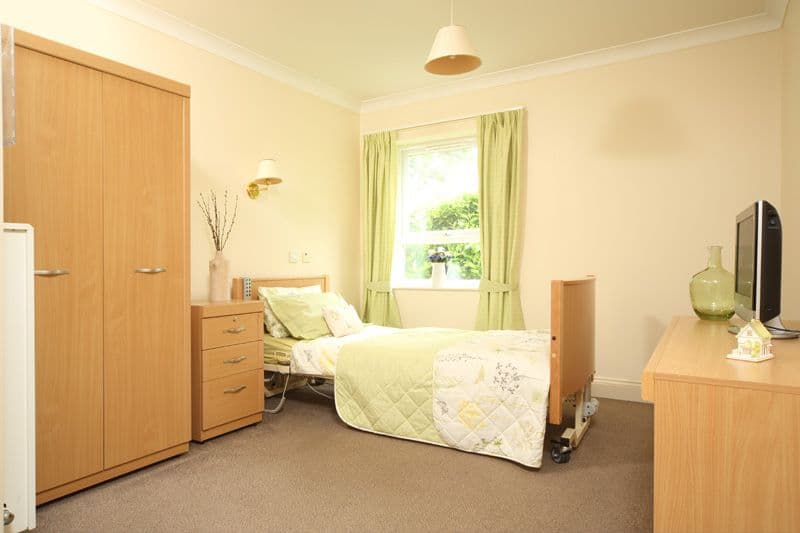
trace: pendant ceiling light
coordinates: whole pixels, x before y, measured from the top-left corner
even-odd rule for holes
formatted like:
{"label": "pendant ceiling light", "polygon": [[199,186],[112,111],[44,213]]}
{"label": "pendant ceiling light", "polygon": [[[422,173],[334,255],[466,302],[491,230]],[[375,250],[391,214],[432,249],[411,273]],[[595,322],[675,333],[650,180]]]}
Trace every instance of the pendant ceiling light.
{"label": "pendant ceiling light", "polygon": [[425,70],[433,74],[448,75],[462,74],[477,69],[481,64],[481,60],[472,46],[464,27],[453,24],[453,0],[451,0],[450,25],[439,28],[425,66]]}

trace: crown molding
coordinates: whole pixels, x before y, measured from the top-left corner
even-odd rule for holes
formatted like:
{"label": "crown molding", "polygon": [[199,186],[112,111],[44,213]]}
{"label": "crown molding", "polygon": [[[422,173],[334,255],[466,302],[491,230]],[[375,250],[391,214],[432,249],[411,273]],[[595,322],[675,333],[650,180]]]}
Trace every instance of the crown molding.
{"label": "crown molding", "polygon": [[782,26],[788,6],[789,0],[765,0],[765,14],[766,14],[774,19],[778,22],[778,27]]}
{"label": "crown molding", "polygon": [[689,48],[776,30],[781,27],[789,0],[767,0],[764,13],[708,26],[674,33],[658,37],[561,58],[457,80],[450,83],[401,92],[362,101],[360,111],[366,113],[432,99],[456,95],[483,89],[503,86],[549,76],[572,72]]}
{"label": "crown molding", "polygon": [[87,0],[90,4],[214,54],[273,79],[350,110],[366,113],[428,100],[517,83],[544,77],[592,68],[776,30],[782,26],[789,0],[765,0],[765,11],[760,14],[712,25],[603,49],[452,81],[448,83],[390,94],[361,101],[355,96],[295,70],[138,0]]}
{"label": "crown molding", "polygon": [[286,66],[187,22],[153,6],[134,0],[87,0],[90,4],[194,46],[221,57],[292,87],[353,111],[359,111],[360,107],[359,99],[321,81],[298,72]]}

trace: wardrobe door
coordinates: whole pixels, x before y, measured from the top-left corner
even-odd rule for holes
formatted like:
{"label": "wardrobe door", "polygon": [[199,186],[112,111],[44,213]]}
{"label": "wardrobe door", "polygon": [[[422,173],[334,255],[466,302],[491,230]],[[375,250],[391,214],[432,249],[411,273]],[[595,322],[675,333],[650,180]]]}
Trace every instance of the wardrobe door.
{"label": "wardrobe door", "polygon": [[34,228],[35,260],[36,414],[36,489],[40,492],[100,471],[103,467],[103,360],[103,271],[101,74],[92,69],[16,46],[16,99],[17,143],[4,149],[5,178],[4,193],[6,221],[30,223]]}
{"label": "wardrobe door", "polygon": [[187,220],[188,150],[188,99],[168,92],[108,74],[103,74],[104,195],[105,217],[105,300],[104,343],[105,467],[109,468],[188,441],[190,437],[190,366],[188,338],[188,224]]}

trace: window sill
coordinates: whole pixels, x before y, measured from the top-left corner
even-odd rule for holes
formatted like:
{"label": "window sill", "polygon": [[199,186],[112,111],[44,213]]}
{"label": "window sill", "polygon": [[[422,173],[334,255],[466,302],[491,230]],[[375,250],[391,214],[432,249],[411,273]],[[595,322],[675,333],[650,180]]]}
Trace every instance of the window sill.
{"label": "window sill", "polygon": [[447,285],[437,288],[432,287],[430,283],[424,284],[401,283],[397,285],[392,285],[392,290],[409,291],[461,291],[476,292],[479,290],[477,285],[463,285],[457,284]]}

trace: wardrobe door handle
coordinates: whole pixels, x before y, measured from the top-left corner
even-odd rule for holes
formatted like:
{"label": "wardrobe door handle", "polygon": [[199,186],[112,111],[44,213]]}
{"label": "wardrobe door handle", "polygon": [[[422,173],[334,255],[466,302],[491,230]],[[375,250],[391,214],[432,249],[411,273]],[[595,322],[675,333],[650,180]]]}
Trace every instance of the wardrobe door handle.
{"label": "wardrobe door handle", "polygon": [[70,274],[70,271],[65,269],[54,269],[50,270],[34,270],[34,275],[44,277],[54,277],[59,276],[66,275]]}
{"label": "wardrobe door handle", "polygon": [[244,355],[235,358],[229,359],[223,361],[224,364],[236,364],[240,363],[248,358],[248,356]]}
{"label": "wardrobe door handle", "polygon": [[166,268],[164,267],[156,267],[150,268],[144,267],[142,268],[137,268],[133,271],[136,273],[152,274],[156,274],[166,272]]}
{"label": "wardrobe door handle", "polygon": [[247,328],[243,326],[240,326],[236,327],[228,328],[222,331],[225,333],[227,333],[236,334],[244,332]]}
{"label": "wardrobe door handle", "polygon": [[240,392],[246,388],[248,386],[244,385],[239,385],[241,386],[225,389],[224,392],[226,394],[235,394]]}

